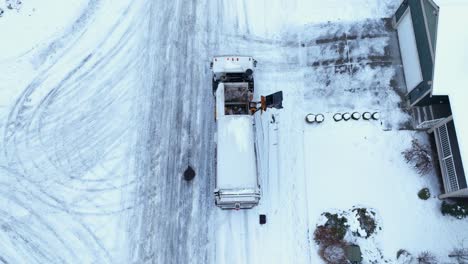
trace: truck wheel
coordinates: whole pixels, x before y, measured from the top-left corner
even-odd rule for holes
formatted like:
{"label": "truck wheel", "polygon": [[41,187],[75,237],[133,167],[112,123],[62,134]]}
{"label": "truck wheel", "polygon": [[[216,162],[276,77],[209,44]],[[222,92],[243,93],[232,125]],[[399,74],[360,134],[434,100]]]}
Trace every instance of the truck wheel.
{"label": "truck wheel", "polygon": [[212,85],[213,95],[215,96],[218,85],[218,82],[214,80],[214,77],[212,80]]}
{"label": "truck wheel", "polygon": [[252,81],[248,83],[249,87],[249,91],[253,93],[254,93],[254,81],[252,78]]}

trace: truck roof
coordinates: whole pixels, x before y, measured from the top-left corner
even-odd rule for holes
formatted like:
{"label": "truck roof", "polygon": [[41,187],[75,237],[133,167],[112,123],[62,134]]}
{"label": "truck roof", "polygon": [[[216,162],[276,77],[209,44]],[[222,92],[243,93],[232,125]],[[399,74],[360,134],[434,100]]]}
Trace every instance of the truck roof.
{"label": "truck roof", "polygon": [[224,56],[218,56],[214,57],[212,62],[213,64],[213,72],[216,73],[228,72],[233,73],[237,73],[244,72],[248,69],[254,69],[254,61],[255,61],[252,57],[248,56],[234,56],[236,55],[228,56]]}
{"label": "truck roof", "polygon": [[216,188],[221,189],[231,189],[254,188],[258,188],[256,165],[256,158],[254,146],[254,141],[253,118],[249,115],[232,115],[228,116],[223,116],[218,119],[217,152],[217,175]]}

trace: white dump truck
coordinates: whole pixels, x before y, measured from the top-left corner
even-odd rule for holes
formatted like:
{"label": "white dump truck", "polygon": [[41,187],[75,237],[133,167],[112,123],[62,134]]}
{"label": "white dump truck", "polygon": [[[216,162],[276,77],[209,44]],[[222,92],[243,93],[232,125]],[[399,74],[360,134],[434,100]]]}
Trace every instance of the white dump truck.
{"label": "white dump truck", "polygon": [[252,102],[254,89],[254,81],[253,70],[257,62],[250,56],[218,56],[213,58],[211,65],[213,72],[213,91],[215,98],[215,118],[217,125],[216,163],[215,204],[222,209],[248,209],[257,205],[261,196],[260,187],[257,170],[253,112],[250,107],[255,107],[255,103]]}

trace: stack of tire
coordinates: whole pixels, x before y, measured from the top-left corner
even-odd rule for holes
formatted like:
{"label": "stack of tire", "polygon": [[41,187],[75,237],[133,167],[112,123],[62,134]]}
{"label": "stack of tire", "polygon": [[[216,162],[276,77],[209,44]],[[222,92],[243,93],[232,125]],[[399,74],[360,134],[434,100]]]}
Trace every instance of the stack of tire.
{"label": "stack of tire", "polygon": [[305,120],[307,123],[311,124],[315,123],[319,124],[323,122],[324,122],[325,118],[323,114],[313,114],[309,113],[311,114],[306,115]]}
{"label": "stack of tire", "polygon": [[362,118],[364,120],[379,120],[380,118],[380,114],[377,112],[369,113],[371,112],[365,112],[361,114],[359,112],[355,112],[351,113],[345,112],[347,113],[338,113],[334,114],[333,118],[336,122],[343,121],[341,120],[347,121],[351,119],[356,120],[358,120]]}

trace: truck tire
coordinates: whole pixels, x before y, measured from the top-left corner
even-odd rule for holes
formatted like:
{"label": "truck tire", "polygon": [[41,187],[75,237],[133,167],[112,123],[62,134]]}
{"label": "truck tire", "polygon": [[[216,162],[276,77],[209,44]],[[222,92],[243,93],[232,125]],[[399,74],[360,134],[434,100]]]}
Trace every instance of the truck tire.
{"label": "truck tire", "polygon": [[214,77],[212,80],[212,86],[213,96],[215,96],[218,85],[218,82],[214,80]]}
{"label": "truck tire", "polygon": [[249,87],[249,91],[253,93],[254,93],[254,79],[251,79],[253,80],[248,83]]}

